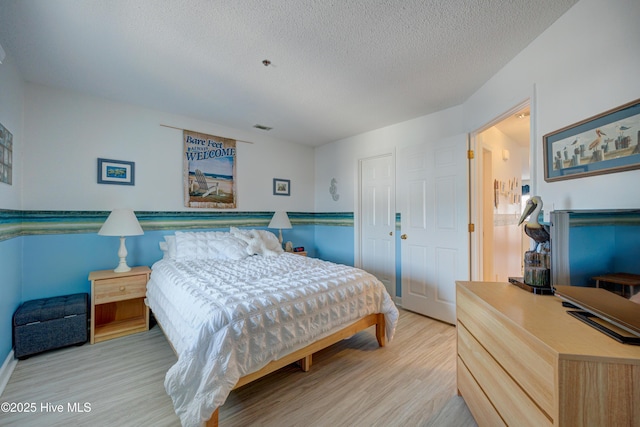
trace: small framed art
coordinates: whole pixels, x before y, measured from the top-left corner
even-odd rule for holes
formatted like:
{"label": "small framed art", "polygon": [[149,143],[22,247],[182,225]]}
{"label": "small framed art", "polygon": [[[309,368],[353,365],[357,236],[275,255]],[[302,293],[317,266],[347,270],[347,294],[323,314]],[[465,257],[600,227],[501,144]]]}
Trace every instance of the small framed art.
{"label": "small framed art", "polygon": [[274,178],[273,181],[273,195],[277,195],[290,196],[290,180],[284,179]]}
{"label": "small framed art", "polygon": [[97,183],[102,184],[135,185],[135,162],[98,158],[97,177]]}

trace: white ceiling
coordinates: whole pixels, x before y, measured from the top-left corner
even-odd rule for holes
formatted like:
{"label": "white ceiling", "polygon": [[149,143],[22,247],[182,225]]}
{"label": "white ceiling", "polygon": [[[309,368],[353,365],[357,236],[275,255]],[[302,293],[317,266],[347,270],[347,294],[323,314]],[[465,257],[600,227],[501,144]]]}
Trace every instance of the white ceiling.
{"label": "white ceiling", "polygon": [[[252,128],[256,124],[274,127],[267,135],[283,140],[315,146],[438,111],[462,103],[578,0],[185,0],[0,0],[0,43],[28,81],[65,88],[254,132],[265,132]],[[271,61],[270,67],[262,64],[264,58]]]}

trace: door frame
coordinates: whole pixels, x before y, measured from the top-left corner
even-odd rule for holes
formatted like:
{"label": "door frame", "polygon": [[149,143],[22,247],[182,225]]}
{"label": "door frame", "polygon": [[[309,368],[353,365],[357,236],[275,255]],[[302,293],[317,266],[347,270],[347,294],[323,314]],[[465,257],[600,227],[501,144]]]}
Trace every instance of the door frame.
{"label": "door frame", "polygon": [[394,301],[397,299],[397,261],[396,257],[397,241],[397,227],[395,224],[395,219],[397,211],[397,201],[396,184],[397,180],[396,171],[396,153],[394,148],[392,150],[356,159],[357,163],[355,185],[356,202],[354,208],[354,266],[358,268],[362,267],[362,217],[361,213],[362,205],[362,165],[364,161],[390,156],[393,169],[391,176],[393,180],[393,209],[394,235],[392,240],[393,244],[393,261],[394,271],[392,275],[392,284],[394,288],[394,292],[391,296]]}
{"label": "door frame", "polygon": [[484,125],[469,134],[469,149],[473,151],[475,159],[469,162],[469,211],[470,223],[474,224],[475,228],[474,232],[470,233],[470,255],[469,253],[471,280],[482,281],[483,277],[482,237],[483,231],[482,199],[485,196],[482,191],[483,171],[481,154],[483,149],[491,149],[478,141],[478,135],[519,111],[528,106],[530,110],[529,160],[531,177],[530,181],[531,195],[536,192],[536,171],[535,128],[535,103],[532,95]]}

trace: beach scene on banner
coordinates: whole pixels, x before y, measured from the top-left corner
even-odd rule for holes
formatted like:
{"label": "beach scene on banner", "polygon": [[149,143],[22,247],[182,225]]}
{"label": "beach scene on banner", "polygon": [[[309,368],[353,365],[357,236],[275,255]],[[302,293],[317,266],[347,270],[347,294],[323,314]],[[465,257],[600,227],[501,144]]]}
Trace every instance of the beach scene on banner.
{"label": "beach scene on banner", "polygon": [[185,206],[199,208],[217,208],[228,209],[236,207],[237,192],[235,184],[236,166],[236,140],[184,130],[183,134],[184,148],[184,182]]}

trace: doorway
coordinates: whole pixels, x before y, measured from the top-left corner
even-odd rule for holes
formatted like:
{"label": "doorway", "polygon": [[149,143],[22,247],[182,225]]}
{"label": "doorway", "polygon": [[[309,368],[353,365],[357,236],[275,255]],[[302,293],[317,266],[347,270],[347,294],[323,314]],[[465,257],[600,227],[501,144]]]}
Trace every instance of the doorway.
{"label": "doorway", "polygon": [[471,162],[470,171],[471,182],[470,191],[471,220],[476,226],[476,232],[471,234],[471,260],[472,280],[491,281],[507,281],[509,277],[522,277],[523,247],[528,246],[528,238],[524,233],[522,227],[517,224],[521,213],[523,200],[529,194],[523,194],[523,188],[529,188],[531,179],[530,108],[529,101],[522,103],[471,135],[471,147],[476,154],[476,162]]}

